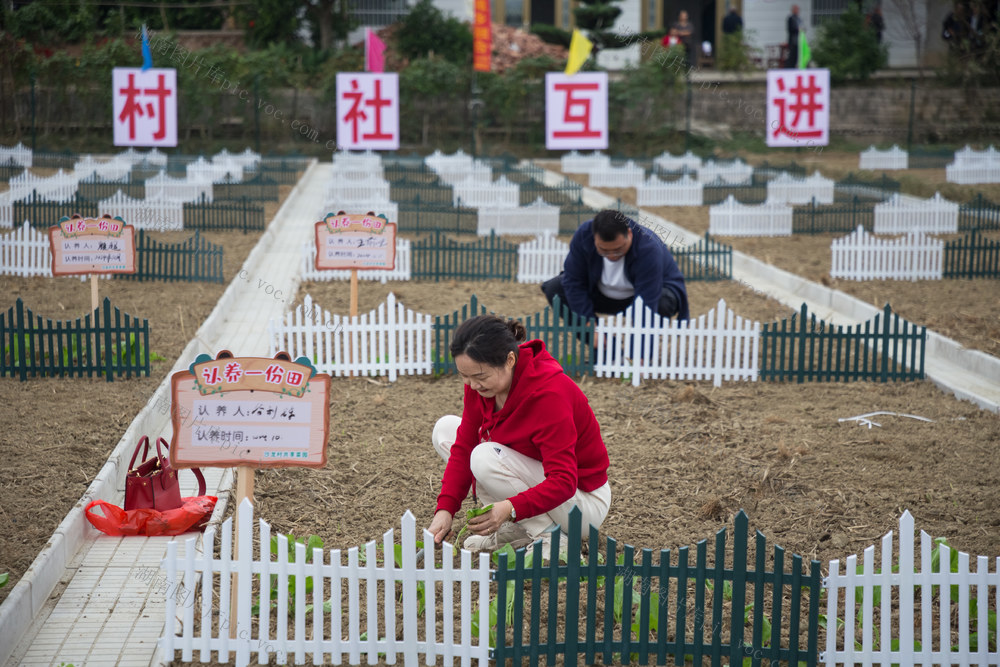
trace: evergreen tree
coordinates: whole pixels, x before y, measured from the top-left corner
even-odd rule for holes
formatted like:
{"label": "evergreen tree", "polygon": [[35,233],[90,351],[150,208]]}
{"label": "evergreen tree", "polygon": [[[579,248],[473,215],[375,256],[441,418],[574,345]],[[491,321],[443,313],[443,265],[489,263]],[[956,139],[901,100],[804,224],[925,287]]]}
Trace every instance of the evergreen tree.
{"label": "evergreen tree", "polygon": [[617,35],[611,31],[615,21],[620,15],[623,10],[615,5],[621,0],[581,0],[580,4],[574,9],[577,27],[586,32],[587,37],[592,41],[598,50],[608,48],[619,48],[623,45]]}

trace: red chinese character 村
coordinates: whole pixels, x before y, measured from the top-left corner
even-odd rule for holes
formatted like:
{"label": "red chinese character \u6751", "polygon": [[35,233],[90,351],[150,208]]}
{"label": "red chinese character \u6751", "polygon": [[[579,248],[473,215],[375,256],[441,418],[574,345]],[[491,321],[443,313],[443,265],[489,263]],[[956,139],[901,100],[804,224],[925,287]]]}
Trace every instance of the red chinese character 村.
{"label": "red chinese character \u6751", "polygon": [[[154,139],[160,140],[166,136],[166,98],[173,94],[165,85],[165,78],[163,74],[158,75],[158,87],[141,89],[136,87],[133,73],[128,73],[128,85],[118,91],[126,96],[126,100],[119,117],[120,121],[129,123],[129,139],[135,139],[135,132],[136,116],[145,116],[158,119],[158,129],[153,135]],[[145,112],[141,101],[137,101],[140,94],[157,98],[157,105],[155,109],[152,102],[146,101]]]}

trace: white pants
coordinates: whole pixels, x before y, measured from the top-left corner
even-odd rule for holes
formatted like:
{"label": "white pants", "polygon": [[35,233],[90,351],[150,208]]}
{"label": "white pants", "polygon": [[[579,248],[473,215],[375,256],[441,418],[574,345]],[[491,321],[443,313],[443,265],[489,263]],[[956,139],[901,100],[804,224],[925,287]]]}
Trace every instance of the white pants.
{"label": "white pants", "polygon": [[[524,455],[502,444],[494,442],[483,442],[474,448],[470,460],[471,471],[476,480],[477,495],[487,504],[505,500],[541,483],[545,478],[543,466],[540,461]],[[564,532],[568,530],[570,510],[576,505],[582,511],[582,537],[587,540],[590,525],[600,528],[608,513],[611,499],[610,484],[606,483],[593,491],[587,492],[577,489],[572,498],[546,513],[517,521],[518,525],[524,528],[532,539],[536,539],[556,524],[560,525]],[[446,415],[438,420],[432,432],[432,442],[437,452],[447,463],[461,420],[460,416]]]}

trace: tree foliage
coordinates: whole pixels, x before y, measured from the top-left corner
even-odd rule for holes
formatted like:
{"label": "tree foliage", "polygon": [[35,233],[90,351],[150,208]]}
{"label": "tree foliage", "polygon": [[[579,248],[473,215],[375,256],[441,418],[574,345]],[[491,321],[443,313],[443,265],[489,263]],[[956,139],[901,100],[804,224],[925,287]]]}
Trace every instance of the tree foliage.
{"label": "tree foliage", "polygon": [[400,23],[399,31],[396,33],[398,50],[403,57],[413,60],[425,57],[432,53],[440,56],[452,63],[464,65],[470,61],[472,52],[472,34],[469,26],[450,16],[446,16],[428,0],[420,0]]}
{"label": "tree foliage", "polygon": [[588,37],[598,49],[609,48],[618,48],[620,45],[612,32],[612,28],[616,20],[622,14],[622,9],[614,4],[621,0],[582,0],[574,10],[577,26],[586,31]]}
{"label": "tree foliage", "polygon": [[817,41],[812,50],[813,58],[816,64],[830,69],[832,81],[842,81],[850,79],[867,80],[873,72],[885,67],[889,61],[886,47],[878,43],[874,30],[866,25],[865,17],[856,6],[852,5],[849,9],[836,18],[824,24]]}

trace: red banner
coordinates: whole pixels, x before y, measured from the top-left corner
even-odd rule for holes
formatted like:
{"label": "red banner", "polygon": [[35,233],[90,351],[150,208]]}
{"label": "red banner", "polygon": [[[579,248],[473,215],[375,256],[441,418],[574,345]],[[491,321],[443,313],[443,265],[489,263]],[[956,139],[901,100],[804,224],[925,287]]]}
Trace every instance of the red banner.
{"label": "red banner", "polygon": [[474,70],[486,72],[491,71],[491,54],[492,50],[491,29],[490,0],[475,0],[474,5],[475,10],[473,28]]}

